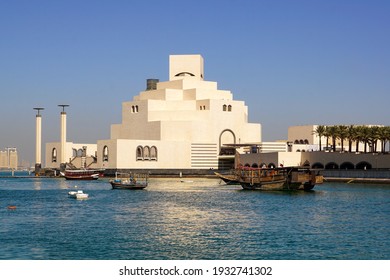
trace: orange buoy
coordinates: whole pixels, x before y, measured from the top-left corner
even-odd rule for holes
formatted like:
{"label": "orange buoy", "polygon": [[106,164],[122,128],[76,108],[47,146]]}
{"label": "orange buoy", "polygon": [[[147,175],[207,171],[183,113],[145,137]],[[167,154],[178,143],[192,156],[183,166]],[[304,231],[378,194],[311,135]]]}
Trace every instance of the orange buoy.
{"label": "orange buoy", "polygon": [[15,210],[17,207],[14,205],[10,205],[6,208],[10,210]]}

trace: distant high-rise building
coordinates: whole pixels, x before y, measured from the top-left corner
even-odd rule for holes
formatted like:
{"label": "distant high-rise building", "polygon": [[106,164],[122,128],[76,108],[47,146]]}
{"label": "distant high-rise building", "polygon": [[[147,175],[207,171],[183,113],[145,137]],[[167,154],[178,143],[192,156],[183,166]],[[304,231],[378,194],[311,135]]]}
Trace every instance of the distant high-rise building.
{"label": "distant high-rise building", "polygon": [[4,151],[0,151],[0,168],[3,169],[17,169],[18,167],[18,158],[17,149],[15,148],[6,148],[6,150]]}
{"label": "distant high-rise building", "polygon": [[8,168],[8,158],[7,151],[0,151],[0,168]]}

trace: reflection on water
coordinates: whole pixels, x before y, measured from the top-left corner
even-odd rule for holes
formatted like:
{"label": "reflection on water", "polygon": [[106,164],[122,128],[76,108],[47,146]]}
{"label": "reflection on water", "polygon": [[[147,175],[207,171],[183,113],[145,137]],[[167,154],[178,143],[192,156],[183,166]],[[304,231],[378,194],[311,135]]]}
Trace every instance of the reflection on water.
{"label": "reflection on water", "polygon": [[[373,185],[323,184],[310,192],[277,192],[243,191],[240,186],[221,185],[217,179],[150,179],[150,184],[144,191],[112,190],[107,178],[94,181],[67,181],[63,179],[1,179],[0,181],[0,214],[2,218],[0,259],[390,259],[390,230],[388,225],[390,214],[390,186]],[[76,185],[89,194],[89,199],[81,201],[67,198],[67,192]],[[16,211],[7,210],[7,205],[17,205]]]}
{"label": "reflection on water", "polygon": [[40,180],[35,180],[34,182],[33,180],[34,189],[37,190],[41,190],[42,185],[42,181]]}

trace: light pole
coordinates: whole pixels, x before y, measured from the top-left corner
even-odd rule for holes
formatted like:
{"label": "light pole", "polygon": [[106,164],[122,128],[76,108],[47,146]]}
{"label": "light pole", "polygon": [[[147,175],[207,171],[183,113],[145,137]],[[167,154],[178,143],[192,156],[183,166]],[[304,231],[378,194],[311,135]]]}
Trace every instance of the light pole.
{"label": "light pole", "polygon": [[41,111],[45,109],[41,107],[39,107],[32,108],[37,111],[36,118],[36,151],[35,170],[35,175],[38,176],[39,176],[41,168],[41,163],[42,165],[41,158],[41,135],[42,131],[41,124],[42,118],[40,112]]}
{"label": "light pole", "polygon": [[60,163],[60,170],[63,171],[65,170],[66,164],[66,159],[65,161],[66,155],[66,115],[65,108],[69,106],[70,105],[62,104],[57,106],[62,107],[61,116],[61,144]]}

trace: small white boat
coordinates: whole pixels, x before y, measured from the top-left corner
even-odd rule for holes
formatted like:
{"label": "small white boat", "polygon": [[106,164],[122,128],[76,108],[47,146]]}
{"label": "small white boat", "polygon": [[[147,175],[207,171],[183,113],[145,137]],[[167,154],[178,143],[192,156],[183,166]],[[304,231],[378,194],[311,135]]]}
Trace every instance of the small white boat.
{"label": "small white boat", "polygon": [[82,190],[78,190],[76,191],[70,191],[69,190],[68,195],[70,198],[81,199],[86,199],[90,196],[86,193],[85,194]]}

